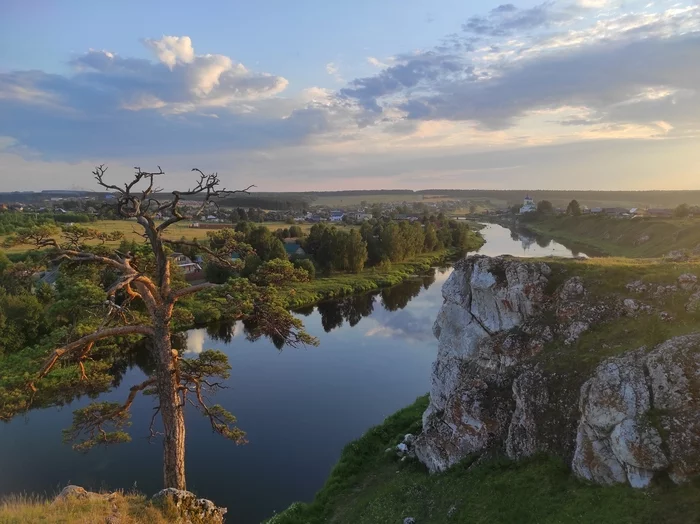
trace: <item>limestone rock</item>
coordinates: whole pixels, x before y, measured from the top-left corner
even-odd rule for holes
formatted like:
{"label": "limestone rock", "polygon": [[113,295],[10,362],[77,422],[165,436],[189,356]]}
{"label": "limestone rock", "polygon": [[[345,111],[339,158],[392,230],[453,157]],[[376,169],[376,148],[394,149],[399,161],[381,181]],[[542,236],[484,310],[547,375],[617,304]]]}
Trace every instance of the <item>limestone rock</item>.
{"label": "limestone rock", "polygon": [[584,384],[581,393],[581,415],[572,467],[575,473],[592,481],[605,484],[627,482],[634,487],[646,487],[658,471],[666,470],[675,483],[683,482],[700,473],[700,390],[697,385],[700,378],[700,334],[669,339],[647,354],[640,350],[607,360],[598,367],[593,377]]}
{"label": "limestone rock", "polygon": [[637,280],[630,283],[626,285],[626,288],[630,291],[637,293],[642,293],[648,290],[648,286],[641,281]]}
{"label": "limestone rock", "polygon": [[649,234],[644,234],[642,235],[636,239],[635,244],[635,246],[641,245],[649,241],[651,237],[650,236]]}
{"label": "limestone rock", "polygon": [[675,250],[668,253],[664,256],[664,259],[669,261],[674,262],[684,261],[688,259],[688,254],[683,250]]}
{"label": "limestone rock", "polygon": [[[416,456],[432,471],[443,470],[471,453],[482,450],[498,439],[504,437],[512,412],[513,401],[510,387],[502,388],[495,394],[493,386],[502,379],[502,371],[539,349],[535,346],[527,347],[519,344],[517,338],[499,338],[500,334],[522,324],[542,307],[546,299],[545,290],[551,270],[545,263],[528,263],[504,257],[491,258],[480,256],[474,256],[457,263],[452,274],[443,286],[444,303],[435,322],[434,332],[438,339],[438,355],[433,367],[430,404],[423,418],[424,430],[415,443]],[[570,291],[578,294],[575,284]]]}
{"label": "limestone rock", "polygon": [[[600,362],[595,370],[559,365],[551,361],[573,351],[563,347],[578,340],[590,327],[623,315],[656,314],[669,321],[672,315],[636,298],[612,297],[604,300],[588,292],[582,278],[569,278],[555,290],[548,289],[551,271],[548,265],[502,257],[492,259],[476,256],[460,261],[443,288],[444,303],[433,328],[438,341],[438,355],[433,365],[429,406],[423,416],[423,431],[411,442],[407,435],[402,443],[432,472],[443,471],[466,457],[490,451],[502,451],[515,460],[542,452],[557,455],[570,463],[575,474],[599,484],[625,483],[638,488],[646,487],[663,471],[675,482],[685,482],[700,472],[700,334],[671,339],[656,347],[628,351]],[[637,280],[626,285],[631,292],[664,298],[694,289],[686,307],[691,311],[700,311],[700,291],[692,275],[686,274],[674,285],[646,284]],[[550,346],[554,350],[542,359],[534,358]]]}
{"label": "limestone rock", "polygon": [[227,509],[218,507],[211,501],[206,499],[198,498],[192,493],[188,491],[179,490],[172,488],[167,488],[155,494],[151,500],[156,504],[164,504],[167,499],[173,504],[181,516],[183,524],[192,524],[203,523],[212,524],[223,523]]}
{"label": "limestone rock", "polygon": [[677,280],[678,286],[682,289],[686,291],[692,291],[696,289],[698,281],[698,278],[695,274],[686,273],[679,276]]}
{"label": "limestone rock", "polygon": [[91,493],[79,486],[73,485],[68,485],[55,497],[54,502],[63,502],[71,499],[84,500],[88,499],[92,495],[96,495],[93,493]]}
{"label": "limestone rock", "polygon": [[655,411],[658,415],[658,423],[663,430],[665,443],[668,449],[670,465],[668,471],[670,478],[677,483],[683,482],[700,473],[700,334],[670,339],[656,348],[648,355],[646,364],[653,398]]}
{"label": "limestone rock", "polygon": [[696,312],[700,311],[700,292],[696,292],[691,296],[686,304],[685,309],[689,312]]}

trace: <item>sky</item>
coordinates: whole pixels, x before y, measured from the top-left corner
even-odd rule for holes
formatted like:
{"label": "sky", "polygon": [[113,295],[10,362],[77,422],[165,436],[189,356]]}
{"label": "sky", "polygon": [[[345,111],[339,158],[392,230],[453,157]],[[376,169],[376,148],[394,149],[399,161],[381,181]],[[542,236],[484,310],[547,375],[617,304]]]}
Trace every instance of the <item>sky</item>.
{"label": "sky", "polygon": [[164,189],[186,189],[192,182],[191,168],[218,173],[228,189],[255,184],[260,191],[314,191],[352,189],[700,189],[700,1],[575,0],[505,3],[483,0],[281,1],[181,1],[1,0],[0,5],[0,191],[56,189],[98,189],[90,173],[96,164],[106,164],[113,182],[127,181],[135,166],[166,171],[160,182]]}

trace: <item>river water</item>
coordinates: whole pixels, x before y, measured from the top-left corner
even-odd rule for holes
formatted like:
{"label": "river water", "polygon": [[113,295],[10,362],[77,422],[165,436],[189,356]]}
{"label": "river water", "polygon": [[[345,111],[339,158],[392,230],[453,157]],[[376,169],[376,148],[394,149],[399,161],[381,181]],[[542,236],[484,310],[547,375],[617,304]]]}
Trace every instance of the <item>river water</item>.
{"label": "river water", "polygon": [[[309,501],[323,484],[345,445],[397,410],[409,404],[429,390],[431,366],[437,345],[430,328],[442,302],[441,287],[451,271],[447,267],[379,292],[325,303],[299,313],[307,330],[321,341],[318,347],[278,350],[269,340],[247,341],[241,324],[193,330],[187,333],[187,353],[191,355],[208,348],[222,350],[229,356],[233,371],[226,388],[214,399],[237,415],[239,426],[246,431],[249,444],[240,447],[212,433],[207,421],[195,412],[187,412],[187,488],[229,509],[229,522],[256,523],[296,501]],[[90,398],[77,399],[67,407],[36,410],[0,426],[0,494],[25,492],[53,494],[69,482],[93,489],[136,489],[150,495],[161,488],[162,448],[157,442],[150,445],[146,439],[153,403],[149,397],[138,397],[132,409],[132,442],[79,455],[61,442],[61,430],[70,425],[72,410],[90,403]],[[543,238],[530,238],[491,223],[482,230],[486,243],[479,252],[491,256],[503,254],[532,257],[579,255],[562,245]],[[144,381],[144,374],[136,363],[124,371],[118,386],[99,399],[123,402],[131,386]]]}

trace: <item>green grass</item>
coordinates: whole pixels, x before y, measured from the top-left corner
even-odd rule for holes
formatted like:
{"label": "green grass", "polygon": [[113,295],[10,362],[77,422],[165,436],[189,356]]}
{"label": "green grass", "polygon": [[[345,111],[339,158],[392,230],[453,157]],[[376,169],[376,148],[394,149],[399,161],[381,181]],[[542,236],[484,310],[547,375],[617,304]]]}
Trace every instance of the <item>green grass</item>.
{"label": "green grass", "polygon": [[522,524],[571,523],[674,523],[697,522],[700,509],[700,482],[695,482],[681,487],[661,485],[642,491],[623,486],[606,487],[592,485],[578,480],[572,476],[568,467],[559,460],[544,456],[514,462],[501,458],[492,458],[478,463],[471,458],[444,473],[431,475],[416,461],[401,463],[393,453],[386,453],[385,449],[396,445],[405,433],[420,431],[420,418],[427,405],[427,397],[421,397],[412,405],[398,412],[345,448],[328,481],[310,504],[297,503],[269,520],[267,524],[354,524],[401,523],[405,517],[414,517],[418,523]]}
{"label": "green grass", "polygon": [[[586,245],[611,256],[659,258],[673,250],[691,250],[700,245],[700,218],[674,219],[650,218],[620,219],[603,216],[588,215],[579,217],[563,216],[553,216],[522,224],[529,229],[562,240]],[[648,240],[642,241],[646,235]]]}
{"label": "green grass", "polygon": [[638,295],[626,289],[626,285],[637,280],[652,286],[675,285],[680,274],[690,273],[700,276],[700,259],[676,264],[660,259],[634,259],[613,257],[579,260],[546,260],[553,272],[550,278],[549,292],[553,292],[559,285],[572,276],[580,276],[589,294],[587,301],[591,306],[631,298],[672,315],[674,321],[666,322],[659,319],[658,314],[641,313],[635,317],[612,318],[594,325],[576,342],[568,347],[559,340],[554,340],[537,358],[545,363],[548,368],[562,371],[574,370],[580,373],[595,366],[605,358],[644,346],[651,347],[670,337],[692,333],[700,330],[700,314],[686,311],[685,306],[692,292],[683,290],[658,298],[642,294]]}

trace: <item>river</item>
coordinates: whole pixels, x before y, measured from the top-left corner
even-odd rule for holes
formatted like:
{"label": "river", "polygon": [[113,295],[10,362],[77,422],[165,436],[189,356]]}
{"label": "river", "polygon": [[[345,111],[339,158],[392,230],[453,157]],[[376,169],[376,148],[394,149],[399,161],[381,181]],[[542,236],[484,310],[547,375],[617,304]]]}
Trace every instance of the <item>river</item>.
{"label": "river", "polygon": [[[318,347],[278,350],[269,340],[247,341],[241,324],[192,330],[187,333],[187,355],[206,349],[220,349],[228,355],[233,370],[226,389],[217,394],[216,401],[235,413],[240,427],[246,431],[249,444],[240,447],[212,433],[207,421],[195,412],[187,412],[187,488],[228,508],[231,522],[256,523],[296,501],[309,501],[323,484],[345,445],[368,429],[429,390],[431,368],[437,345],[430,328],[442,302],[441,287],[451,270],[446,267],[380,292],[324,303],[299,313],[308,331],[321,341]],[[132,442],[79,455],[61,442],[61,430],[70,425],[72,410],[90,403],[90,398],[77,399],[67,407],[35,410],[0,426],[0,494],[27,492],[53,494],[70,482],[91,489],[136,489],[150,495],[161,487],[162,447],[146,440],[153,403],[149,397],[138,397],[132,409]],[[522,236],[499,225],[489,224],[481,231],[487,241],[479,253],[491,256],[503,254],[532,257],[578,255],[559,243]],[[100,400],[124,401],[129,387],[144,380],[144,374],[136,364],[125,370],[118,387],[100,396]]]}

